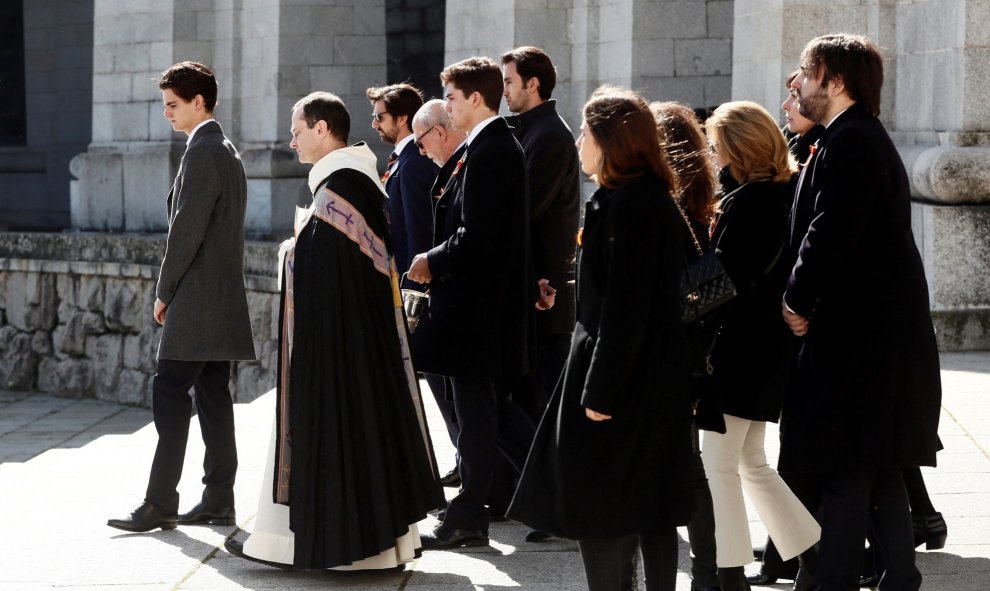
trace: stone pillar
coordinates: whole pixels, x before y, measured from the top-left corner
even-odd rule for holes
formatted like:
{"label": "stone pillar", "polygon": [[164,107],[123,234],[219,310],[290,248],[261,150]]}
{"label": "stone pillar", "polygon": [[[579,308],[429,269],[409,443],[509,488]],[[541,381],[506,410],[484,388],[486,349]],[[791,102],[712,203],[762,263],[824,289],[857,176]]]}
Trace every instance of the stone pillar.
{"label": "stone pillar", "polygon": [[497,60],[504,51],[520,45],[535,45],[545,49],[558,69],[557,85],[553,94],[558,103],[558,110],[575,132],[579,126],[581,108],[591,92],[601,84],[609,82],[641,91],[650,100],[679,100],[697,107],[718,104],[728,99],[732,64],[730,50],[732,22],[732,0],[678,1],[640,0],[549,0],[537,3],[523,0],[488,1],[484,0],[461,0],[447,3],[446,63],[452,63],[473,55],[487,55]]}
{"label": "stone pillar", "polygon": [[735,0],[735,29],[733,49],[733,99],[755,99],[776,114],[785,95],[783,85],[786,75],[797,67],[803,46],[812,38],[832,32],[851,32],[867,35],[885,51],[885,73],[881,118],[895,141],[909,175],[913,199],[913,228],[925,265],[939,345],[943,350],[990,349],[990,281],[987,270],[990,252],[990,107],[985,100],[985,90],[990,84],[990,17],[985,0],[945,0],[937,2],[915,2],[908,0],[875,0],[849,3],[826,0]]}
{"label": "stone pillar", "polygon": [[184,60],[202,61],[215,71],[220,87],[215,116],[242,155],[248,180],[247,233],[256,236],[284,236],[291,232],[294,206],[309,202],[305,167],[297,163],[295,153],[288,148],[291,107],[296,100],[316,89],[337,93],[347,103],[352,116],[351,141],[367,140],[375,148],[380,141],[363,116],[371,110],[363,93],[366,87],[385,83],[385,37],[384,0],[340,3],[332,0],[212,0],[134,0],[126,2],[95,0],[93,138],[88,150],[72,161],[72,227],[83,230],[165,231],[165,200],[185,148],[185,135],[174,132],[162,117],[161,95],[153,78],[173,63]]}

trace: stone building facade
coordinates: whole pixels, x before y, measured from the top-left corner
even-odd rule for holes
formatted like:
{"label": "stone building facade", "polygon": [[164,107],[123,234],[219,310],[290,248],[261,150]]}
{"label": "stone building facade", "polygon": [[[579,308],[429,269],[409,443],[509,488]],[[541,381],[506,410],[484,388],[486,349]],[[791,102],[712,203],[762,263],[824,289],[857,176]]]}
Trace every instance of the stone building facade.
{"label": "stone building facade", "polygon": [[[195,59],[213,66],[221,83],[217,118],[242,153],[249,181],[248,233],[268,240],[249,247],[249,286],[260,362],[239,365],[232,380],[242,401],[272,386],[273,382],[274,241],[288,234],[294,206],[306,202],[305,171],[288,148],[288,111],[296,99],[315,89],[331,90],[344,98],[352,113],[351,141],[366,140],[383,160],[390,150],[370,128],[365,88],[411,78],[432,98],[441,93],[437,74],[443,65],[472,55],[498,56],[511,47],[530,43],[545,48],[558,66],[557,109],[576,130],[583,101],[602,82],[634,87],[652,100],[678,100],[703,109],[731,99],[753,99],[776,113],[784,96],[783,82],[809,38],[835,30],[867,34],[886,50],[887,68],[882,118],[898,144],[912,179],[916,235],[925,260],[940,345],[946,349],[990,348],[990,238],[990,106],[981,98],[990,83],[990,8],[985,0],[440,0],[63,0],[21,0],[24,21],[26,85],[28,100],[26,147],[0,146],[0,229],[70,229],[66,236],[0,235],[0,386],[144,402],[158,336],[148,313],[165,228],[164,199],[185,145],[161,117],[160,94],[152,77],[176,60]],[[61,146],[55,136],[73,116],[78,119],[71,145]],[[70,101],[85,112],[71,114]]]}

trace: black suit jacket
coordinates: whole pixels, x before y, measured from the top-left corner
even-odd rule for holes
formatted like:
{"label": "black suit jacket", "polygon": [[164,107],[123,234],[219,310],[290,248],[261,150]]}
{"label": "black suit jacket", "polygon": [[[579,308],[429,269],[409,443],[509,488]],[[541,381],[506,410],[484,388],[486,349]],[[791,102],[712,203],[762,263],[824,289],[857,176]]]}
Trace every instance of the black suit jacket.
{"label": "black suit jacket", "polygon": [[570,129],[556,112],[555,101],[550,100],[524,113],[507,119],[526,154],[530,191],[531,237],[536,278],[546,278],[557,291],[555,304],[551,309],[537,314],[537,326],[541,334],[569,333],[574,329],[575,311],[574,264],[576,248],[576,237],[580,215],[580,166],[574,138]]}
{"label": "black suit jacket", "polygon": [[795,220],[793,235],[801,237],[797,260],[787,283],[784,298],[788,306],[811,321],[799,355],[796,389],[785,402],[781,431],[780,469],[822,471],[934,465],[941,392],[938,358],[923,266],[911,229],[911,209],[908,178],[897,151],[880,121],[856,104],[843,113],[825,130],[798,197],[797,210],[810,212]]}
{"label": "black suit jacket", "polygon": [[[421,154],[413,141],[409,141],[398,156],[395,166],[385,184],[388,200],[390,245],[393,252],[399,274],[408,271],[413,257],[428,250],[433,244],[433,201],[430,197],[430,189],[439,169],[429,158]],[[407,280],[405,287],[417,287]]]}
{"label": "black suit jacket", "polygon": [[481,130],[454,165],[443,199],[449,198],[438,243],[428,254],[428,263],[433,279],[430,285],[430,305],[417,330],[430,345],[421,348],[418,368],[424,371],[452,376],[497,377],[519,377],[528,370],[536,299],[536,282],[533,276],[529,236],[529,206],[525,155],[503,118],[497,118]]}

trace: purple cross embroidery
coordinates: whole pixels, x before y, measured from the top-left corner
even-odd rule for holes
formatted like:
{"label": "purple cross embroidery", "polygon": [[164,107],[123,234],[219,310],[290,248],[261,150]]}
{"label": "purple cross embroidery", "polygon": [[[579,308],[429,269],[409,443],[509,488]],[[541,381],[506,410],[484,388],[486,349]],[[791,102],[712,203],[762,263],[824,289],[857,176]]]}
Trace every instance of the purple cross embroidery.
{"label": "purple cross embroidery", "polygon": [[383,256],[381,252],[378,251],[375,247],[373,237],[371,236],[365,231],[363,234],[364,238],[368,241],[368,245],[371,250],[375,254],[379,256]]}
{"label": "purple cross embroidery", "polygon": [[347,224],[353,224],[353,214],[348,214],[346,211],[337,209],[333,207],[335,203],[335,199],[327,202],[326,209],[328,214],[336,213],[342,216]]}

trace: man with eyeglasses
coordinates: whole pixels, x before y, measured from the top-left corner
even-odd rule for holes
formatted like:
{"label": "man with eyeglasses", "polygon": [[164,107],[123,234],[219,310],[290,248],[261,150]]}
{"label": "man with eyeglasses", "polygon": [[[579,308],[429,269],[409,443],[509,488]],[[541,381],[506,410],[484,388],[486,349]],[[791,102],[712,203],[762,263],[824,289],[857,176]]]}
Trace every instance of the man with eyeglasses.
{"label": "man with eyeglasses", "polygon": [[[367,88],[366,95],[373,107],[372,125],[384,142],[394,145],[381,179],[388,195],[390,245],[399,273],[407,272],[413,255],[427,250],[433,246],[433,201],[428,193],[437,175],[438,167],[430,159],[423,155],[415,144],[411,126],[413,117],[423,103],[422,93],[408,82],[381,87]],[[405,279],[402,287],[422,290],[422,286]]]}

